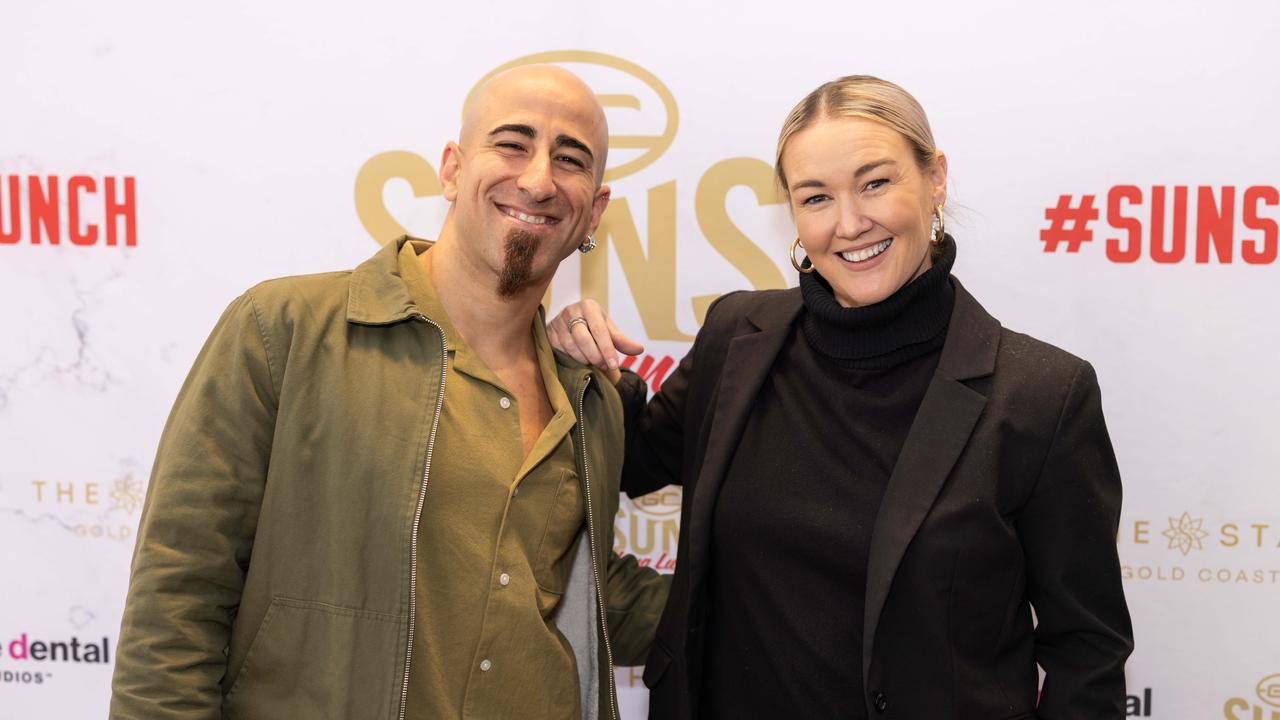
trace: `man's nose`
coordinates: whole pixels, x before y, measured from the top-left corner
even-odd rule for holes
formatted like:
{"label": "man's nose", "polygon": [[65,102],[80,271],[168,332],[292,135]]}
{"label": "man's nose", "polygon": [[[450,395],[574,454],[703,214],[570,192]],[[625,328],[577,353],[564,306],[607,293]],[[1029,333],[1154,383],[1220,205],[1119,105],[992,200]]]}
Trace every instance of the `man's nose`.
{"label": "man's nose", "polygon": [[542,202],[553,196],[555,191],[550,155],[546,153],[536,153],[526,165],[517,180],[518,187],[527,193],[536,202]]}

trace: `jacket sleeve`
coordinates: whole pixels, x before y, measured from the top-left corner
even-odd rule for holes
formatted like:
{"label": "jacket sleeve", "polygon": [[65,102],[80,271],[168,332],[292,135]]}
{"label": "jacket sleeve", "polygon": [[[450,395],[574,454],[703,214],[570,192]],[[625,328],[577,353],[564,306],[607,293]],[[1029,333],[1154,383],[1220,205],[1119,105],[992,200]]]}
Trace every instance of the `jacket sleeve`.
{"label": "jacket sleeve", "polygon": [[610,552],[607,573],[607,615],[614,662],[618,666],[644,665],[669,594],[672,576],[639,566],[635,557],[631,555],[620,556]]}
{"label": "jacket sleeve", "polygon": [[1028,595],[1036,613],[1035,656],[1045,675],[1037,716],[1045,720],[1093,720],[1124,717],[1125,698],[1124,664],[1133,647],[1131,621],[1124,597],[1116,543],[1121,501],[1121,484],[1118,468],[1103,416],[1099,386],[1092,366],[1082,362],[1071,384],[1037,484],[1017,523],[1028,564]]}
{"label": "jacket sleeve", "polygon": [[140,522],[113,677],[110,716],[113,720],[199,720],[220,718],[231,623],[238,607],[251,552],[268,465],[278,400],[267,343],[251,294],[232,301],[207,340],[179,394],[162,435]]}

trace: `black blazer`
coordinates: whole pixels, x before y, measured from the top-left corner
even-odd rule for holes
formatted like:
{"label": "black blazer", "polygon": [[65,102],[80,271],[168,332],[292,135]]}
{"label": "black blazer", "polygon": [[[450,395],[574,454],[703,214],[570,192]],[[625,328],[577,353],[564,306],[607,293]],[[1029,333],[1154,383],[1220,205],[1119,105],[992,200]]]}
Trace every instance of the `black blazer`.
{"label": "black blazer", "polygon": [[[1022,718],[1104,720],[1124,717],[1124,663],[1132,648],[1132,628],[1122,589],[1116,543],[1121,497],[1120,477],[1103,417],[1096,375],[1089,363],[1032,338],[1004,329],[955,281],[956,301],[940,360],[888,484],[872,534],[866,587],[863,648],[849,648],[850,663],[861,663],[869,717],[914,720],[992,720]],[[759,388],[803,307],[799,289],[732,293],[714,304],[688,355],[646,406],[638,380],[619,384],[630,414],[623,488],[634,497],[672,483],[684,485],[678,561],[670,597],[642,678],[650,689],[650,718],[696,717],[703,665],[702,630],[708,613],[706,589],[714,504]],[[1037,709],[1037,663],[1047,672]]]}

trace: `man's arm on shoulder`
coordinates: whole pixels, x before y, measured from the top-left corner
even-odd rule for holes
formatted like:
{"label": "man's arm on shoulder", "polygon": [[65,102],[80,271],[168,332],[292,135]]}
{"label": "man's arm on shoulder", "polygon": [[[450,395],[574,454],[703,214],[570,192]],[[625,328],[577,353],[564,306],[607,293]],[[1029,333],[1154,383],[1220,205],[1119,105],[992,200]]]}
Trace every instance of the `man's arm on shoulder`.
{"label": "man's arm on shoulder", "polygon": [[252,290],[230,303],[204,346],[178,396],[161,438],[140,523],[115,666],[110,718],[198,719],[219,718],[232,619],[239,605],[263,493],[277,409],[278,365],[274,366]]}

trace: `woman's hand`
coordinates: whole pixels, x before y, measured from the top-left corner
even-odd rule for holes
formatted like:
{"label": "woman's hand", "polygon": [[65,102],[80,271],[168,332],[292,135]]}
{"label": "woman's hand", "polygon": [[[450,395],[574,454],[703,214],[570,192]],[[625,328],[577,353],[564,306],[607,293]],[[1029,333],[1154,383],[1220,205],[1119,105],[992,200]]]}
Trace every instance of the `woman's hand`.
{"label": "woman's hand", "polygon": [[616,383],[621,376],[618,352],[634,356],[643,352],[643,346],[622,333],[594,300],[585,299],[565,307],[548,325],[548,335],[552,346],[567,353],[580,362],[597,367],[604,371],[612,382]]}

